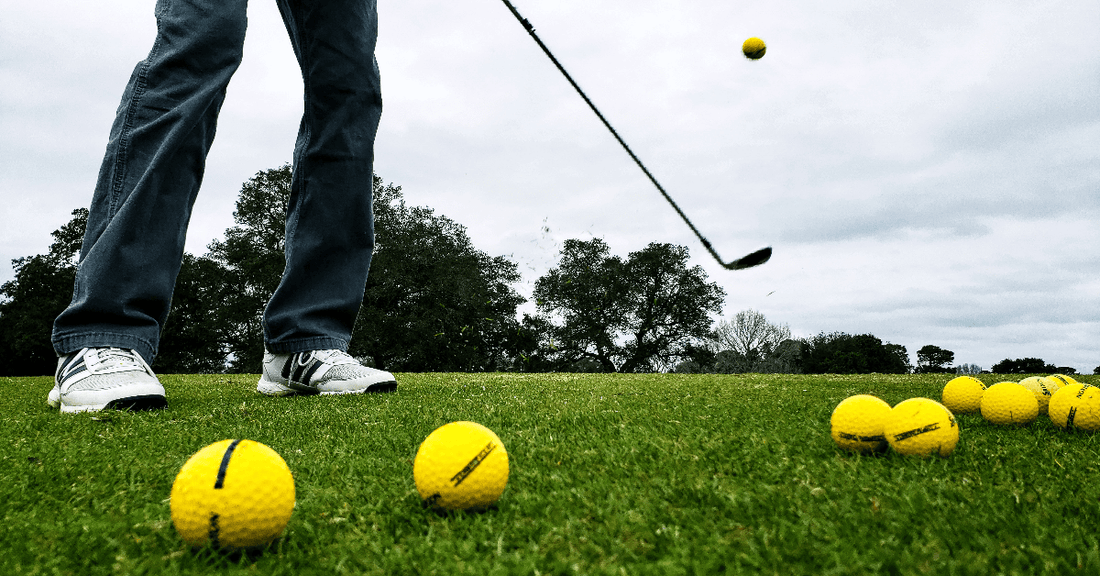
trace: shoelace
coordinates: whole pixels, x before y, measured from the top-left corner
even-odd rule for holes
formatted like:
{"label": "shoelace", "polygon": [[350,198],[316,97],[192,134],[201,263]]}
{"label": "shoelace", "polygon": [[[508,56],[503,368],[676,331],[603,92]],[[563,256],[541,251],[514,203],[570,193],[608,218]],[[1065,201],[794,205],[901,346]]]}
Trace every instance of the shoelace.
{"label": "shoelace", "polygon": [[109,349],[99,351],[98,355],[100,363],[107,366],[132,368],[145,371],[145,367],[134,357],[134,353],[128,350],[117,348],[107,348]]}

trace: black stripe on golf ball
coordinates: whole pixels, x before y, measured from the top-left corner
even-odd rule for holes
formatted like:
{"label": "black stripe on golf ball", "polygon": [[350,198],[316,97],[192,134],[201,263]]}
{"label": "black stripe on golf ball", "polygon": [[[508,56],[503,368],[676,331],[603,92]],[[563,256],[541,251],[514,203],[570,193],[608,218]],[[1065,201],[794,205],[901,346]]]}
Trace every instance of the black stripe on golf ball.
{"label": "black stripe on golf ball", "polygon": [[226,450],[221,461],[215,482],[214,489],[222,489],[224,485],[224,482],[228,466],[232,455],[241,440],[237,438],[237,440],[232,441]]}
{"label": "black stripe on golf ball", "polygon": [[933,423],[920,428],[915,429],[899,433],[895,435],[895,441],[902,441],[925,433],[934,431],[940,428],[940,423]]}
{"label": "black stripe on golf ball", "polygon": [[474,471],[496,447],[495,443],[490,441],[466,466],[450,479],[455,488],[462,483],[465,478]]}

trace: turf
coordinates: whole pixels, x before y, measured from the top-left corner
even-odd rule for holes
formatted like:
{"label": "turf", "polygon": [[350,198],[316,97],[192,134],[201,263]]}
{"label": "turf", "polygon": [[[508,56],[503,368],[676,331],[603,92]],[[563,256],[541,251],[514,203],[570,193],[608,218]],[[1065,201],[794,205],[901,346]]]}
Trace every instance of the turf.
{"label": "turf", "polygon": [[[962,438],[950,458],[916,459],[897,455],[861,456],[838,452],[828,434],[829,415],[839,400],[856,393],[875,394],[892,404],[917,395],[938,399],[945,376],[885,376],[400,374],[398,393],[355,397],[265,398],[254,391],[256,377],[215,375],[162,376],[171,404],[162,412],[61,415],[44,407],[49,378],[0,378],[0,434],[8,444],[0,457],[0,574],[14,574],[654,574],[1100,574],[1100,436],[1058,430],[1045,417],[1025,428],[998,428],[973,415],[959,416]],[[176,472],[193,452],[219,439],[243,437],[263,442],[282,454],[296,477],[297,507],[284,535],[260,553],[228,554],[185,546],[171,525],[168,496]],[[420,441],[436,427],[454,420],[476,420],[497,432],[510,452],[511,478],[499,505],[485,512],[441,515],[422,508],[412,478],[412,461]]]}

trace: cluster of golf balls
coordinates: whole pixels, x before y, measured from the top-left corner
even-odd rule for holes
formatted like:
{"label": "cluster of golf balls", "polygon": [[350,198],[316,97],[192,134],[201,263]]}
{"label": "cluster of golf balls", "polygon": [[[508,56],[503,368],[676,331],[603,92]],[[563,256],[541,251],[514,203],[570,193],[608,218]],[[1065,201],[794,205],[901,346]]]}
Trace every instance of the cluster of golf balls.
{"label": "cluster of golf balls", "polygon": [[1079,382],[1066,375],[1056,374],[1051,376],[1036,376],[1025,378],[1019,382],[1007,381],[999,382],[987,387],[981,381],[969,376],[962,376],[949,381],[943,391],[943,403],[955,413],[980,413],[984,419],[994,424],[1013,426],[1025,426],[1031,424],[1040,416],[1046,416],[1059,428],[1069,430],[1100,431],[1100,388]]}
{"label": "cluster of golf balls", "polygon": [[[296,502],[294,480],[286,462],[269,446],[250,440],[225,440],[203,447],[184,464],[174,480],[170,498],[171,518],[182,539],[190,545],[232,550],[261,547],[271,543],[285,530]],[[499,437],[489,429],[477,423],[462,421],[447,424],[433,431],[420,445],[413,466],[414,481],[425,506],[444,511],[484,509],[495,504],[504,491],[508,477],[508,455]]]}
{"label": "cluster of golf balls", "polygon": [[840,448],[856,452],[872,453],[886,450],[888,446],[900,454],[926,456],[932,455],[949,456],[959,440],[959,426],[952,412],[938,402],[927,398],[912,398],[899,403],[893,407],[879,398],[871,395],[862,394],[846,398],[834,409],[831,419],[831,436]]}
{"label": "cluster of golf balls", "polygon": [[943,389],[942,403],[928,398],[914,398],[906,400],[893,407],[875,396],[864,394],[852,396],[839,403],[833,411],[830,422],[832,438],[841,449],[857,452],[872,453],[891,449],[905,455],[927,456],[932,455],[949,456],[959,440],[960,429],[955,414],[977,413],[993,424],[1009,426],[1025,426],[1035,421],[1039,415],[1046,415],[1058,427],[1069,430],[1100,431],[1100,388],[1078,382],[1068,376],[1057,375],[1028,377],[1018,382],[1004,381],[988,386],[973,376],[960,376],[949,381]]}

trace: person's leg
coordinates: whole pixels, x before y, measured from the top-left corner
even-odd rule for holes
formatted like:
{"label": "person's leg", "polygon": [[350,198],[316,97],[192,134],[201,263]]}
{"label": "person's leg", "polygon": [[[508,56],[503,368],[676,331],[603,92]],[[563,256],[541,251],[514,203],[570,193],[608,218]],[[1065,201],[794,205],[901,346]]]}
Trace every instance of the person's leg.
{"label": "person's leg", "polygon": [[54,321],[53,344],[61,357],[92,347],[115,347],[135,350],[149,363],[157,352],[161,327],[167,316],[184,248],[185,234],[228,82],[241,61],[246,22],[246,0],[159,0],[156,10],[158,34],[149,56],[137,66],[125,90],[112,130],[93,197],[71,305]]}
{"label": "person's leg", "polygon": [[270,353],[285,354],[327,349],[346,350],[363,296],[374,243],[372,204],[374,141],[382,109],[378,70],[374,55],[377,33],[376,0],[279,0],[278,4],[303,73],[306,105],[294,154],[294,171],[286,225],[286,266],[281,282],[268,304],[264,317],[265,344]]}
{"label": "person's leg", "polygon": [[397,382],[390,373],[365,367],[346,353],[354,323],[362,302],[374,244],[372,203],[374,143],[382,106],[377,65],[374,55],[377,32],[376,0],[279,0],[279,5],[304,77],[305,109],[295,150],[293,179],[286,224],[286,267],[280,283],[268,304],[263,320],[266,352],[258,392],[275,396],[302,394],[340,394],[394,391]]}

